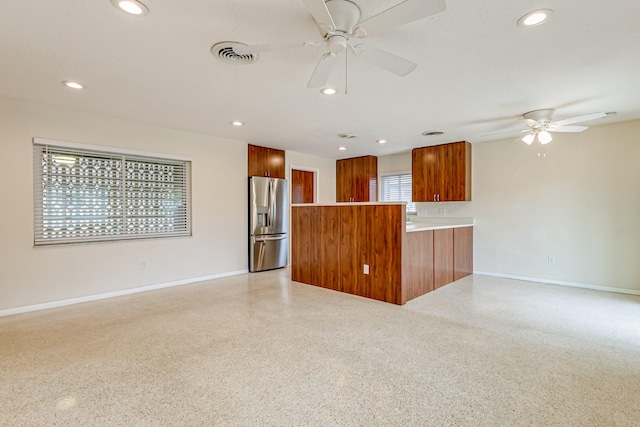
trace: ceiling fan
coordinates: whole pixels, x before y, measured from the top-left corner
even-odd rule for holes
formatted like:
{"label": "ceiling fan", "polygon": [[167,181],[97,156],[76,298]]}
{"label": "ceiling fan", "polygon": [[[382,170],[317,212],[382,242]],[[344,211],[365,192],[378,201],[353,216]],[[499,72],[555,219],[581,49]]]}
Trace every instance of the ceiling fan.
{"label": "ceiling fan", "polygon": [[555,109],[542,109],[529,112],[523,115],[523,119],[527,128],[522,130],[509,131],[496,134],[483,135],[483,137],[519,132],[526,133],[524,136],[517,138],[530,146],[536,138],[542,145],[547,144],[553,140],[550,132],[582,132],[589,128],[586,126],[571,126],[574,124],[602,118],[608,115],[601,112],[572,117],[558,121],[552,121],[552,117],[554,113]]}
{"label": "ceiling fan", "polygon": [[446,0],[405,0],[361,22],[361,11],[357,4],[348,0],[303,0],[307,8],[317,24],[324,41],[317,43],[311,42],[301,43],[245,45],[234,47],[235,52],[240,55],[244,55],[305,46],[317,46],[325,43],[327,51],[321,57],[307,85],[310,88],[323,87],[327,81],[338,55],[348,50],[357,56],[370,63],[400,76],[406,76],[416,68],[417,64],[388,52],[363,44],[354,44],[354,39],[360,39],[436,14],[446,9]]}

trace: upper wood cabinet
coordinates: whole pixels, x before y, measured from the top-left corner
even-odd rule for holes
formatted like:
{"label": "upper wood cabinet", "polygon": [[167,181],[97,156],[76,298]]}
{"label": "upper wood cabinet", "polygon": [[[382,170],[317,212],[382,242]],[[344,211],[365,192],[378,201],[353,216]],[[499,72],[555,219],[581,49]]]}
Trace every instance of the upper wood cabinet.
{"label": "upper wood cabinet", "polygon": [[336,160],[336,202],[372,202],[377,201],[377,157],[373,156],[364,156],[355,158]]}
{"label": "upper wood cabinet", "polygon": [[285,152],[280,150],[248,144],[248,176],[267,176],[275,178],[285,178]]}
{"label": "upper wood cabinet", "polygon": [[471,201],[471,144],[463,141],[459,142],[413,149],[412,154],[412,201],[419,202]]}

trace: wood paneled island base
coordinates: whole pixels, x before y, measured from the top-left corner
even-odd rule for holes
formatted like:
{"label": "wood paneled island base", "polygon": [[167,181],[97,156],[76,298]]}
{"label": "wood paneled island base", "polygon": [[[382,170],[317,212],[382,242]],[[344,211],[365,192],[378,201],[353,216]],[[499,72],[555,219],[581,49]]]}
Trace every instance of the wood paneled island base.
{"label": "wood paneled island base", "polygon": [[350,203],[333,205],[293,205],[291,219],[291,274],[294,281],[401,305],[410,300],[472,273],[473,246],[472,239],[473,227],[445,228],[407,232],[405,228],[405,204]]}

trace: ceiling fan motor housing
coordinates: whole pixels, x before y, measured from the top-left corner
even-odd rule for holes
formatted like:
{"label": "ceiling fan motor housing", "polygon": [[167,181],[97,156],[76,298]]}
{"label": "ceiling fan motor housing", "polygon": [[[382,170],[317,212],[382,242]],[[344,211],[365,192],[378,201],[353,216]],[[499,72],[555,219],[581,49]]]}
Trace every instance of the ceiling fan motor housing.
{"label": "ceiling fan motor housing", "polygon": [[522,116],[527,119],[533,120],[539,122],[551,122],[552,117],[555,110],[553,109],[540,109],[542,110],[537,110],[526,113]]}
{"label": "ceiling fan motor housing", "polygon": [[345,51],[347,46],[347,38],[342,35],[333,35],[328,38],[327,42],[328,46],[328,50],[333,53],[337,54]]}
{"label": "ceiling fan motor housing", "polygon": [[353,2],[346,0],[328,0],[325,4],[335,24],[335,28],[336,32],[344,33],[345,35],[349,35],[353,34],[355,25],[359,22],[361,14],[359,7]]}

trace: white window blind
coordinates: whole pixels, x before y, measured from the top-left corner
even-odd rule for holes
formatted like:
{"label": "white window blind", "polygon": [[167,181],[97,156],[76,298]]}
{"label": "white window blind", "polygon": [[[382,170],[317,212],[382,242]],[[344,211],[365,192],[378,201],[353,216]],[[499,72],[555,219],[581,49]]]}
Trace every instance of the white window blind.
{"label": "white window blind", "polygon": [[41,245],[80,242],[191,235],[190,188],[190,161],[175,160],[63,147],[34,143],[34,245]]}
{"label": "white window blind", "polygon": [[381,176],[381,197],[382,201],[391,202],[401,201],[402,202],[407,202],[407,212],[413,213],[417,212],[416,204],[412,202],[412,177],[411,173],[403,173],[405,174],[385,175]]}

